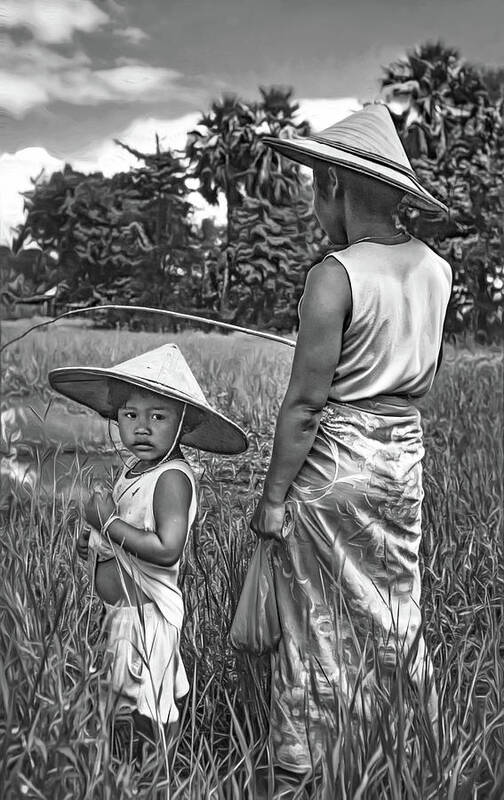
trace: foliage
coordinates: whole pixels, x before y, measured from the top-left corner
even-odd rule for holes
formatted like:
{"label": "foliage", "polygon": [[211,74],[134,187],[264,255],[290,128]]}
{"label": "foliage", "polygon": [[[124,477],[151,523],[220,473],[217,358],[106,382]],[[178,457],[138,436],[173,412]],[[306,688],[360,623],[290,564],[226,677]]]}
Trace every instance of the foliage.
{"label": "foliage", "polygon": [[58,252],[60,274],[65,276],[72,300],[85,303],[114,301],[134,304],[169,305],[177,307],[190,305],[192,297],[192,269],[198,258],[197,243],[188,218],[192,207],[188,201],[185,173],[178,159],[169,152],[144,154],[125,147],[144,163],[136,169],[107,178],[100,173],[87,176],[76,172],[69,166],[26,194],[27,217],[16,244],[19,249],[28,236],[46,249],[50,248]]}
{"label": "foliage", "polygon": [[235,96],[226,96],[212,104],[209,114],[203,116],[197,129],[189,134],[187,150],[193,177],[198,178],[201,195],[210,203],[216,203],[220,192],[224,194],[227,204],[227,227],[220,253],[214,261],[217,273],[221,275],[219,311],[231,318],[251,323],[290,328],[296,323],[295,303],[300,293],[300,284],[315,250],[314,243],[324,237],[312,217],[309,190],[296,163],[279,155],[261,142],[264,135],[289,138],[310,133],[307,121],[297,122],[295,118],[300,106],[292,100],[293,89],[281,87],[260,88],[260,101],[246,104]]}
{"label": "foliage", "polygon": [[[213,102],[189,136],[184,157],[168,152],[141,153],[119,142],[140,161],[136,169],[107,178],[99,173],[87,176],[68,166],[45,182],[37,180],[25,197],[27,215],[14,247],[19,256],[30,238],[39,244],[43,255],[34,261],[36,273],[28,280],[20,259],[2,254],[2,274],[6,276],[3,303],[13,303],[17,293],[25,297],[50,283],[61,287],[59,300],[84,305],[105,301],[164,306],[289,330],[297,325],[296,306],[308,267],[328,244],[311,211],[310,185],[297,164],[263,145],[263,136],[290,137],[309,134],[309,123],[298,119],[299,108],[289,87],[260,87],[260,99],[248,102],[229,94]],[[450,206],[450,221],[440,224],[410,211],[403,216],[406,226],[446,257],[454,269],[454,288],[447,321],[447,333],[467,333],[489,339],[501,338],[504,309],[504,105],[503,69],[477,68],[465,63],[457,50],[439,43],[426,43],[384,69],[382,93],[392,113],[407,152],[422,183]],[[227,205],[227,223],[222,229],[206,221],[199,227],[192,223],[188,191],[189,178],[196,180],[200,194],[213,205],[223,197]],[[106,324],[123,320],[108,315]]]}
{"label": "foliage", "polygon": [[504,97],[504,67],[496,67],[494,68],[485,66],[481,68],[481,76],[489,95],[491,101],[496,102]]}
{"label": "foliage", "polygon": [[452,265],[454,272],[454,289],[448,323],[448,331],[470,330],[481,335],[497,336],[503,319],[504,235],[504,103],[502,97],[490,98],[484,74],[462,60],[457,50],[439,43],[422,45],[385,69],[382,88],[407,152],[422,183],[450,207],[449,223],[438,226],[419,218],[409,217],[408,224],[415,233],[428,240]]}
{"label": "foliage", "polygon": [[237,241],[233,249],[237,277],[230,290],[231,305],[235,310],[235,320],[244,320],[262,327],[276,327],[281,330],[295,327],[297,318],[297,306],[302,293],[308,267],[315,259],[322,247],[324,236],[312,213],[310,184],[303,184],[289,205],[280,206],[273,204],[263,197],[247,198],[236,215],[238,231]]}
{"label": "foliage", "polygon": [[22,250],[16,254],[12,253],[8,247],[0,246],[0,306],[9,311],[20,298],[28,303],[31,299],[36,300],[48,290],[58,286],[60,292],[68,290],[68,285],[62,281],[57,259],[57,252],[44,252],[37,248]]}
{"label": "foliage", "polygon": [[[502,358],[460,351],[448,359],[430,395],[422,401],[426,445],[422,601],[428,642],[433,658],[439,695],[441,725],[437,744],[417,702],[414,719],[405,720],[398,696],[379,699],[371,725],[357,731],[344,724],[324,764],[321,786],[309,789],[307,798],[339,800],[437,800],[441,798],[500,800],[504,786],[502,755],[504,744],[504,649],[502,506],[502,408],[500,403]],[[97,713],[97,690],[103,678],[100,606],[91,602],[90,578],[72,552],[79,524],[73,501],[90,478],[89,454],[68,455],[67,467],[54,474],[55,452],[34,451],[25,476],[4,485],[1,510],[0,651],[0,746],[4,755],[0,768],[0,795],[7,800],[22,797],[154,798],[153,788],[165,751],[160,740],[154,762],[136,773],[127,753],[114,757],[109,746],[105,719]],[[270,455],[272,426],[288,376],[291,352],[269,344],[252,346],[248,340],[188,333],[177,336],[211,402],[250,431],[250,450],[242,457],[232,459],[186,453],[201,475],[199,515],[181,572],[186,614],[182,653],[192,688],[184,706],[171,769],[172,799],[228,798],[252,800],[257,796],[255,771],[262,756],[267,765],[268,671],[265,663],[236,658],[228,644],[229,625],[253,542],[247,523]],[[77,360],[70,347],[93,363],[105,353],[122,359],[162,342],[162,334],[86,331],[78,345],[61,329],[6,350],[10,365],[25,364],[39,374],[30,390],[34,396],[47,385],[46,368]],[[399,747],[394,724],[405,724],[404,748]],[[409,691],[405,681],[397,691]]]}

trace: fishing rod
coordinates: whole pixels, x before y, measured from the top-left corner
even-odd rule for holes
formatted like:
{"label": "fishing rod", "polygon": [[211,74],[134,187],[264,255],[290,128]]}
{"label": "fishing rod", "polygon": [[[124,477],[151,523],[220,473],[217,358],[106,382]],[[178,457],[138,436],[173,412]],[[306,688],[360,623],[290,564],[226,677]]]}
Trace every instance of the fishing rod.
{"label": "fishing rod", "polygon": [[13,338],[0,347],[0,354],[8,347],[23,338],[36,329],[50,325],[64,318],[90,312],[109,310],[134,311],[152,313],[173,318],[207,324],[276,342],[292,347],[296,344],[292,339],[220,321],[191,314],[164,309],[132,305],[103,304],[67,311],[47,321],[35,324],[19,335]]}

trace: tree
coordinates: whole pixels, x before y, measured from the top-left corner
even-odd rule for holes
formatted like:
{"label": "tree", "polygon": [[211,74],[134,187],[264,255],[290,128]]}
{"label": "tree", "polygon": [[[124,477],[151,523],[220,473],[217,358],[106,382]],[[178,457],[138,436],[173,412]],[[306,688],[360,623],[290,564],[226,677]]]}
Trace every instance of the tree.
{"label": "tree", "polygon": [[43,252],[55,251],[58,255],[60,278],[67,280],[70,286],[74,287],[78,278],[79,262],[75,255],[75,241],[72,234],[73,222],[69,214],[69,209],[77,188],[86,177],[83,173],[74,170],[70,165],[66,164],[63,170],[52,174],[49,180],[32,180],[33,189],[24,193],[24,208],[26,215],[24,223],[18,227],[18,233],[12,244],[14,253],[21,252],[25,244],[31,240],[37,243]]}
{"label": "tree", "polygon": [[192,271],[198,261],[197,243],[190,220],[192,206],[188,201],[184,170],[179,159],[169,152],[141,153],[123,145],[144,163],[136,169],[107,178],[100,173],[85,176],[66,166],[63,172],[52,175],[49,181],[37,185],[25,195],[26,219],[16,242],[18,249],[28,237],[37,241],[44,250],[51,248],[59,253],[59,267],[69,284],[73,300],[90,304],[97,301],[126,302],[132,304],[173,305],[186,308],[191,303]]}
{"label": "tree", "polygon": [[382,90],[406,150],[421,181],[427,188],[446,202],[450,209],[450,220],[443,225],[434,225],[412,214],[405,220],[414,233],[426,239],[450,261],[454,270],[454,288],[449,318],[449,328],[455,331],[469,328],[478,333],[486,331],[494,335],[503,313],[502,296],[499,292],[504,251],[503,243],[502,166],[503,109],[502,100],[492,103],[481,71],[463,61],[458,51],[439,43],[423,45],[385,69]]}
{"label": "tree", "polygon": [[280,329],[293,329],[297,323],[297,305],[302,292],[307,271],[324,244],[324,235],[312,212],[311,187],[307,178],[289,204],[281,205],[272,203],[266,198],[258,196],[246,198],[237,215],[239,233],[234,252],[239,280],[233,285],[231,294],[236,317],[262,327],[276,327]]}
{"label": "tree", "polygon": [[481,73],[482,79],[488,92],[489,97],[492,102],[497,103],[504,98],[504,67],[493,68],[485,66],[481,68]]}
{"label": "tree", "polygon": [[261,98],[257,106],[256,136],[253,142],[251,153],[251,159],[246,186],[248,196],[259,196],[274,204],[289,204],[299,193],[302,184],[299,165],[294,161],[284,157],[262,142],[263,136],[267,135],[279,138],[293,138],[297,136],[307,136],[310,132],[309,123],[305,120],[297,122],[295,118],[299,110],[299,104],[292,101],[293,88],[275,86],[270,88],[259,87]]}
{"label": "tree", "polygon": [[220,193],[224,194],[227,205],[227,218],[226,235],[217,265],[222,277],[220,281],[220,312],[226,314],[231,289],[236,297],[236,285],[241,282],[240,249],[236,247],[239,238],[243,245],[243,225],[247,209],[257,208],[249,202],[250,198],[261,198],[272,204],[288,206],[295,202],[301,186],[299,167],[294,162],[284,159],[262,143],[263,135],[289,136],[308,133],[308,122],[297,123],[294,118],[299,106],[292,102],[292,89],[279,87],[260,88],[260,102],[246,103],[234,96],[228,95],[213,103],[209,113],[203,116],[199,123],[200,130],[190,132],[186,151],[192,168],[192,176],[198,179],[200,192],[207,202],[216,205]]}
{"label": "tree", "polygon": [[144,164],[128,174],[133,182],[134,190],[130,188],[124,202],[121,220],[138,225],[140,235],[136,243],[141,252],[140,265],[144,279],[150,283],[149,301],[159,305],[169,305],[186,309],[192,305],[193,276],[200,268],[199,243],[191,220],[192,206],[188,199],[188,190],[186,182],[186,170],[181,160],[170,151],[161,152],[156,136],[156,152],[149,154],[139,152],[117,141]]}
{"label": "tree", "polygon": [[7,246],[0,246],[0,306],[3,306],[7,314],[12,311],[17,301],[21,300],[25,302],[36,301],[49,290],[57,287],[59,295],[66,291],[67,285],[61,279],[55,252],[43,252],[38,248],[25,249],[13,254]]}
{"label": "tree", "polygon": [[224,95],[223,99],[212,102],[209,113],[203,115],[197,126],[205,132],[195,129],[188,134],[186,152],[191,168],[191,176],[198,180],[200,194],[210,205],[218,204],[219,192],[224,194],[227,207],[227,219],[225,249],[223,256],[222,272],[223,276],[220,302],[221,312],[226,306],[229,277],[233,269],[229,247],[233,239],[233,217],[244,196],[250,158],[251,147],[255,134],[256,115],[254,106],[244,103],[234,95]]}

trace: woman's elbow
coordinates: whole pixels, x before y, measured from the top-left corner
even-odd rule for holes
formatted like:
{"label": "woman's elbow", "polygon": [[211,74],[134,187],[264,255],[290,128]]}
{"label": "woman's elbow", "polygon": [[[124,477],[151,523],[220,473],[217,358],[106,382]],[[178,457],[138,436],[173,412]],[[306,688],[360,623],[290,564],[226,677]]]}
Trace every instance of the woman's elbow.
{"label": "woman's elbow", "polygon": [[286,398],[285,403],[285,410],[294,416],[297,422],[303,431],[309,432],[319,424],[322,411],[325,405],[325,399],[309,398],[295,397],[297,398]]}

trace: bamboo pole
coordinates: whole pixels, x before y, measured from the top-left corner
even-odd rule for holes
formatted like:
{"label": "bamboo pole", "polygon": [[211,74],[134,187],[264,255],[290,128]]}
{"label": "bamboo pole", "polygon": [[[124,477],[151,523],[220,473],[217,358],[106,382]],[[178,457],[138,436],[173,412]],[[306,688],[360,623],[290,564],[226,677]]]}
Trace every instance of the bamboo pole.
{"label": "bamboo pole", "polygon": [[65,312],[47,321],[35,324],[21,334],[8,341],[0,347],[0,353],[14,343],[22,339],[36,329],[50,325],[64,318],[81,314],[105,310],[119,310],[145,312],[190,321],[207,324],[276,342],[292,347],[296,344],[292,339],[227,323],[221,321],[166,309],[160,309],[142,306],[130,305],[105,304],[80,309],[76,309]]}

